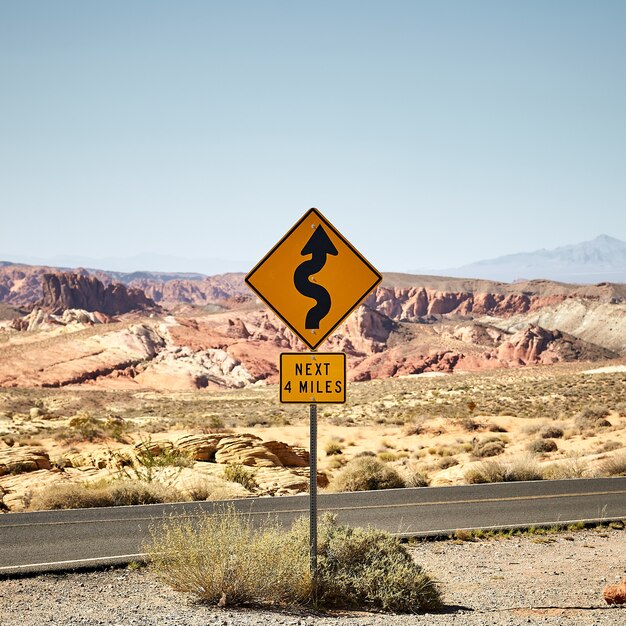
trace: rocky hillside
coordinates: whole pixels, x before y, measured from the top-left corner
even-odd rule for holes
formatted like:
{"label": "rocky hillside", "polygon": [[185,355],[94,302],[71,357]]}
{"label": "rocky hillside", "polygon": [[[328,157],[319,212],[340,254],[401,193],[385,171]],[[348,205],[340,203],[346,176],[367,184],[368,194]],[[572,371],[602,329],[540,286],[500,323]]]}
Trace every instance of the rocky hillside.
{"label": "rocky hillside", "polygon": [[[102,386],[189,389],[249,386],[263,381],[276,382],[279,352],[305,349],[296,336],[249,294],[240,273],[200,279],[174,278],[155,281],[145,277],[136,278],[127,286],[81,272],[60,274],[10,266],[4,268],[5,302],[22,302],[34,296],[34,282],[42,282],[40,303],[25,315],[10,306],[0,326],[0,386],[60,386],[90,383]],[[435,372],[505,368],[573,361],[598,361],[626,356],[626,286],[606,283],[584,287],[544,281],[511,284],[486,281],[393,274],[387,274],[383,282],[319,349],[347,352],[350,379],[357,380]],[[159,308],[155,302],[170,303],[175,315]],[[133,319],[111,318],[134,310]]]}
{"label": "rocky hillside", "polygon": [[97,277],[71,273],[47,273],[42,276],[42,286],[43,296],[40,305],[43,310],[55,314],[59,314],[69,309],[79,309],[91,312],[99,312],[110,316],[114,316],[135,311],[153,311],[157,308],[155,302],[146,296],[144,292],[137,288],[128,288],[120,283],[110,283],[105,286]]}

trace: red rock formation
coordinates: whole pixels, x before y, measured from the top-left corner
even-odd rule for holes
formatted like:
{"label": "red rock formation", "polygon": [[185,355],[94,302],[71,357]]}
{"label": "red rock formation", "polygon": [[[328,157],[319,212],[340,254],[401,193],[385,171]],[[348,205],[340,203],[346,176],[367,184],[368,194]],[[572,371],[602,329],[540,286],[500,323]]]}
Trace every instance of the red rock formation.
{"label": "red rock formation", "polygon": [[129,285],[143,290],[147,296],[152,298],[156,302],[169,306],[180,303],[194,304],[203,306],[216,303],[227,308],[245,302],[252,301],[254,297],[243,280],[243,274],[222,274],[224,275],[208,276],[201,280],[175,279],[166,281],[144,278],[131,281]]}
{"label": "red rock formation", "polygon": [[619,583],[615,585],[609,585],[604,588],[603,592],[603,596],[607,604],[609,605],[626,604],[626,578]]}
{"label": "red rock formation", "polygon": [[68,309],[80,309],[92,312],[96,311],[109,315],[117,315],[135,311],[157,310],[157,305],[140,290],[135,288],[127,289],[122,283],[111,283],[105,287],[100,280],[92,276],[88,276],[71,273],[45,273],[43,277],[43,298],[40,306],[48,312],[59,314]]}

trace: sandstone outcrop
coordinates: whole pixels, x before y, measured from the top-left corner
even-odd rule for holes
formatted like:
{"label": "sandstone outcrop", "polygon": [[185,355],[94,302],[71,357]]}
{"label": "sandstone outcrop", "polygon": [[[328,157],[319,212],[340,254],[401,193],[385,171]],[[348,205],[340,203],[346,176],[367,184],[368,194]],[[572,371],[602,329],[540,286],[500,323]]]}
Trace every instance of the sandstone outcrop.
{"label": "sandstone outcrop", "polygon": [[256,435],[245,433],[241,434],[219,433],[209,434],[185,435],[173,441],[165,440],[153,440],[136,444],[134,448],[135,455],[143,455],[147,451],[151,454],[157,456],[167,451],[183,453],[194,461],[224,464],[233,463],[258,467],[309,467],[309,453],[305,449],[291,446],[287,443],[276,441],[265,441]]}
{"label": "sandstone outcrop", "polygon": [[108,316],[100,312],[90,312],[79,309],[67,309],[60,315],[50,314],[36,306],[31,312],[24,316],[16,318],[12,321],[11,326],[14,330],[30,332],[73,325],[76,326],[91,326],[106,323],[113,321]]}
{"label": "sandstone outcrop", "polygon": [[41,308],[55,314],[59,314],[68,309],[81,309],[92,312],[97,311],[112,316],[118,315],[134,311],[156,310],[156,304],[139,289],[135,288],[128,288],[120,283],[112,283],[105,286],[97,277],[70,273],[47,273],[43,276]]}
{"label": "sandstone outcrop", "polygon": [[96,380],[100,377],[108,376],[115,372],[124,372],[136,365],[152,360],[165,346],[165,340],[154,327],[146,324],[135,324],[119,330],[103,330],[102,334],[96,334],[75,340],[69,335],[42,336],[41,342],[37,341],[9,346],[6,350],[0,345],[0,386],[29,386],[56,387]]}
{"label": "sandstone outcrop", "polygon": [[49,455],[41,448],[33,446],[17,446],[13,447],[0,449],[0,476],[12,473],[22,473],[31,472],[43,469],[50,469],[51,465]]}

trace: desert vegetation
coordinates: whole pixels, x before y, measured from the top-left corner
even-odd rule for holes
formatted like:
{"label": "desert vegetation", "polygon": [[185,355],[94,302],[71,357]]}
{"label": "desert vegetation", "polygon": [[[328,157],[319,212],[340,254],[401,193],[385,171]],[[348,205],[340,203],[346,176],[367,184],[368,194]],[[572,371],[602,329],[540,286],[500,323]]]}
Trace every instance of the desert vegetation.
{"label": "desert vegetation", "polygon": [[313,605],[318,607],[353,608],[399,612],[421,612],[435,610],[441,606],[440,591],[431,577],[414,561],[406,548],[390,534],[372,529],[352,528],[338,524],[332,516],[324,516],[320,522],[318,536],[318,579],[315,587],[309,570],[309,546],[308,523],[301,519],[288,531],[266,519],[255,525],[251,517],[227,508],[219,514],[207,515],[195,521],[175,519],[166,520],[163,525],[153,530],[151,543],[147,546],[151,569],[160,579],[178,591],[195,594],[201,601],[223,605],[253,605],[294,606]]}
{"label": "desert vegetation", "polygon": [[[350,384],[347,404],[319,406],[320,488],[328,481],[332,490],[416,487],[490,481],[585,477],[624,474],[622,458],[626,450],[625,372],[585,374],[581,365],[559,365],[550,367],[445,376],[387,379]],[[39,503],[34,491],[64,482],[80,485],[118,480],[153,482],[177,489],[183,498],[207,499],[303,492],[308,486],[308,461],[290,459],[300,467],[289,468],[267,447],[262,454],[264,460],[244,451],[264,445],[263,441],[287,442],[299,449],[308,447],[308,412],[300,405],[279,405],[272,385],[249,389],[203,392],[111,391],[78,389],[4,389],[0,391],[0,484],[3,506],[12,511]],[[233,437],[232,451],[217,463],[211,437]],[[176,442],[190,437],[194,441],[179,448]]]}

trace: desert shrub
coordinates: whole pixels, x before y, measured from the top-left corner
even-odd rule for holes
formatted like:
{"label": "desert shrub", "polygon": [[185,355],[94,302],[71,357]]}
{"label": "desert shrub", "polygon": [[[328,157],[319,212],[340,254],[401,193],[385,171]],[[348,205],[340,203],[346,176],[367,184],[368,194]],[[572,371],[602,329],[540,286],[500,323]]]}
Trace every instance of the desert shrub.
{"label": "desert shrub", "polygon": [[405,487],[405,482],[397,471],[378,459],[366,456],[356,458],[349,462],[337,475],[330,484],[330,491],[359,491],[376,490]]}
{"label": "desert shrub", "polygon": [[622,417],[626,417],[626,402],[618,402],[615,406],[615,410],[621,418]]}
{"label": "desert shrub", "polygon": [[494,423],[489,423],[488,428],[489,432],[495,432],[504,433],[508,432],[507,429],[502,426],[499,425]]}
{"label": "desert shrub", "polygon": [[423,434],[425,430],[425,426],[426,418],[424,417],[413,418],[413,419],[405,424],[403,431],[405,436],[407,436]]}
{"label": "desert shrub", "polygon": [[326,443],[324,450],[327,456],[330,456],[343,454],[343,447],[341,443],[337,440],[331,440]]}
{"label": "desert shrub", "polygon": [[193,593],[203,601],[231,605],[256,604],[285,605],[301,605],[315,603],[319,606],[346,608],[354,607],[402,612],[415,612],[437,609],[441,603],[440,593],[435,584],[413,560],[409,552],[397,539],[382,531],[338,525],[332,516],[323,516],[318,529],[318,587],[315,601],[309,567],[309,534],[307,521],[301,519],[287,532],[267,519],[256,529],[249,518],[229,508],[218,514],[207,515],[194,522],[173,518],[152,531],[152,539],[147,547],[152,571],[163,581],[178,591]]}
{"label": "desert shrub", "polygon": [[587,462],[583,458],[573,457],[565,460],[552,463],[548,465],[544,468],[545,478],[554,480],[559,479],[566,479],[590,477],[592,474]]}
{"label": "desert shrub", "polygon": [[310,596],[311,586],[308,558],[308,543],[288,538],[277,525],[265,520],[258,529],[254,529],[250,517],[238,513],[231,507],[218,514],[205,515],[194,521],[173,518],[164,522],[163,526],[152,531],[152,540],[147,548],[153,573],[177,591],[195,593],[201,600],[215,604],[220,602],[232,605],[252,603],[304,604]]}
{"label": "desert shrub", "polygon": [[439,461],[438,466],[439,468],[443,470],[456,465],[459,463],[457,459],[453,457],[444,457]]}
{"label": "desert shrub", "polygon": [[598,448],[598,452],[611,452],[618,449],[622,448],[624,446],[619,442],[610,440],[601,444]]}
{"label": "desert shrub", "polygon": [[68,441],[93,441],[101,439],[105,437],[105,433],[103,427],[103,422],[95,417],[87,411],[81,411],[70,419],[68,423],[70,431],[67,435]]}
{"label": "desert shrub", "polygon": [[563,437],[564,432],[561,428],[554,426],[548,426],[540,431],[540,437],[544,439],[555,439]]}
{"label": "desert shrub", "polygon": [[599,407],[597,408],[587,408],[578,413],[575,418],[575,422],[578,427],[583,430],[592,430],[599,428],[611,426],[611,423],[606,418],[609,414],[609,410],[605,407]]}
{"label": "desert shrub", "polygon": [[475,442],[473,448],[473,453],[475,456],[483,458],[496,456],[504,452],[505,444],[502,439],[495,437],[488,437],[486,438]]}
{"label": "desert shrub", "polygon": [[195,462],[189,454],[174,449],[171,444],[165,445],[160,442],[154,442],[150,439],[141,441],[137,446],[136,459],[143,468],[172,467],[177,467],[181,468],[193,466]]}
{"label": "desert shrub", "polygon": [[[318,542],[319,583],[318,592],[318,603],[323,607],[352,608],[414,613],[435,610],[441,606],[441,596],[436,584],[413,559],[408,550],[394,537],[386,532],[370,528],[352,528],[346,525],[339,525],[333,516],[325,516],[322,520]],[[308,540],[308,525],[302,520],[294,529],[300,536]]]}
{"label": "desert shrub", "polygon": [[538,439],[529,443],[527,447],[530,452],[538,454],[543,453],[547,453],[555,451],[559,448],[558,447],[555,441],[551,439]]}
{"label": "desert shrub", "polygon": [[414,466],[409,465],[405,469],[403,473],[405,485],[407,487],[415,488],[420,487],[427,487],[430,483],[430,479],[425,472]]}
{"label": "desert shrub", "polygon": [[626,453],[622,453],[606,459],[598,466],[598,473],[602,476],[612,477],[613,476],[626,476]]}
{"label": "desert shrub", "polygon": [[474,419],[470,417],[462,418],[460,421],[461,426],[468,432],[473,432],[479,430],[485,426]]}
{"label": "desert shrub", "polygon": [[434,453],[441,457],[451,457],[463,451],[463,448],[460,446],[442,446],[434,449]]}
{"label": "desert shrub", "polygon": [[378,452],[378,458],[382,461],[386,463],[392,462],[397,460],[401,458],[401,453],[397,453],[389,451]]}
{"label": "desert shrub", "polygon": [[29,509],[34,510],[69,509],[160,503],[181,501],[183,498],[179,490],[156,483],[147,483],[143,481],[121,480],[115,480],[110,482],[57,484],[40,491],[35,492],[30,499]]}
{"label": "desert shrub", "polygon": [[510,482],[536,480],[542,480],[544,475],[539,465],[531,458],[525,456],[513,460],[509,462],[495,461],[486,461],[472,467],[465,472],[465,480],[470,484],[474,484],[500,482]]}
{"label": "desert shrub", "polygon": [[253,472],[242,465],[237,463],[229,463],[224,467],[223,475],[224,479],[231,482],[239,483],[248,490],[252,491],[258,487],[258,485],[255,480]]}

